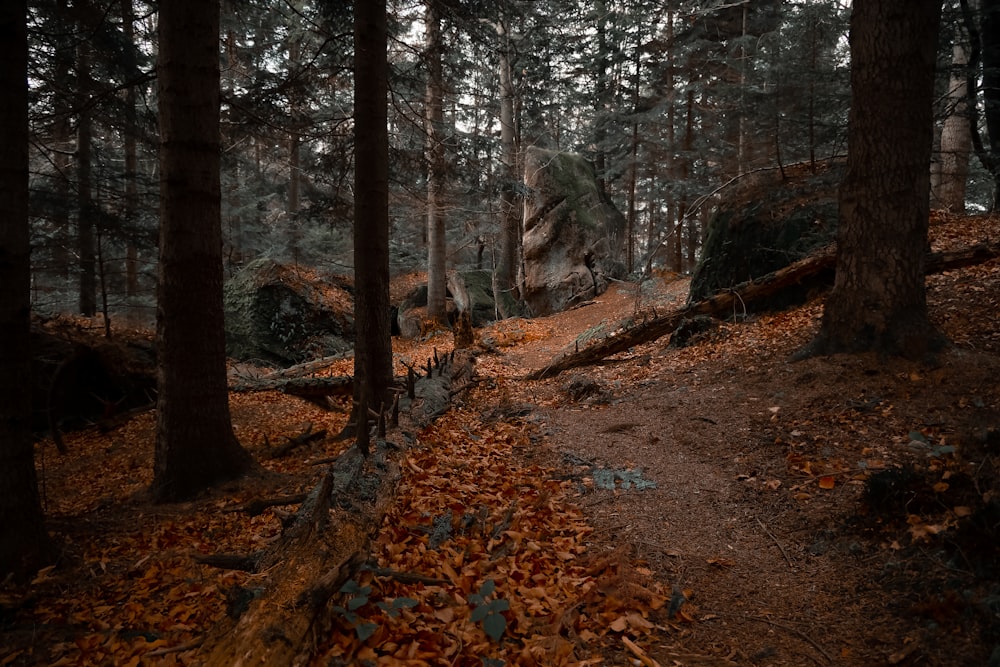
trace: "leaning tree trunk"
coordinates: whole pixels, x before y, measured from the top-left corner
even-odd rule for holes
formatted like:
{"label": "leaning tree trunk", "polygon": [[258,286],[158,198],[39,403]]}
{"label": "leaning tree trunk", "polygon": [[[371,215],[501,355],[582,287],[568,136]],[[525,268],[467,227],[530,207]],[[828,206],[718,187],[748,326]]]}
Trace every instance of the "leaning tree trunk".
{"label": "leaning tree trunk", "polygon": [[223,309],[223,279],[220,207],[219,58],[219,0],[178,0],[161,4],[159,16],[159,61],[157,71],[160,112],[160,171],[161,204],[159,282],[157,316],[158,372],[157,433],[155,446],[153,493],[159,501],[186,499],[214,483],[239,476],[254,466],[251,456],[237,441],[232,428],[228,402]]}
{"label": "leaning tree trunk", "polygon": [[0,70],[0,87],[4,92],[0,104],[0,261],[0,376],[4,381],[0,383],[0,580],[10,572],[20,577],[33,573],[46,559],[50,552],[49,538],[45,529],[37,484],[31,428],[30,283],[28,205],[29,130],[28,119],[26,1],[11,1],[0,4],[0,56],[5,65]]}
{"label": "leaning tree trunk", "polygon": [[928,320],[923,264],[928,245],[929,169],[933,135],[933,102],[936,47],[942,0],[858,0],[853,7],[850,32],[852,105],[850,110],[848,164],[840,195],[840,219],[836,281],[825,308],[820,333],[811,346],[814,353],[877,351],[918,358],[928,353],[939,338]]}

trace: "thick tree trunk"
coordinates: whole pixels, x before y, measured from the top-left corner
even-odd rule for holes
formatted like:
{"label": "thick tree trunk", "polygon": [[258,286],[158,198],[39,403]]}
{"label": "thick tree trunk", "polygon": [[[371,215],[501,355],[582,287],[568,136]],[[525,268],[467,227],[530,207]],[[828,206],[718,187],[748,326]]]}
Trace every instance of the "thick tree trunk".
{"label": "thick tree trunk", "polygon": [[31,428],[30,278],[28,206],[29,127],[28,120],[26,1],[12,0],[0,5],[0,58],[5,65],[0,70],[0,90],[4,91],[0,104],[0,255],[0,377],[4,378],[0,385],[0,580],[10,573],[20,578],[35,572],[51,556],[51,547],[46,530],[38,493]]}
{"label": "thick tree trunk", "polygon": [[354,228],[356,345],[354,370],[356,403],[377,411],[380,405],[391,403],[389,393],[393,380],[389,296],[388,200],[387,61],[387,18],[384,0],[359,0],[355,5],[355,213]]}
{"label": "thick tree trunk", "polygon": [[442,98],[443,85],[441,20],[437,0],[425,0],[426,57],[428,65],[428,77],[426,93],[426,121],[428,176],[427,185],[428,290],[427,316],[444,323],[447,319],[446,304],[446,250],[445,221],[442,198],[445,174]]}
{"label": "thick tree trunk", "polygon": [[254,467],[253,461],[234,436],[229,412],[222,299],[223,280],[220,208],[219,57],[219,0],[178,0],[160,5],[158,83],[160,110],[161,229],[157,321],[158,367],[157,435],[155,447],[153,493],[159,501],[187,499],[214,483],[239,476]]}
{"label": "thick tree trunk", "polygon": [[850,112],[848,164],[840,195],[840,217],[836,284],[826,303],[820,332],[810,349],[815,353],[877,351],[914,358],[927,355],[940,339],[928,320],[924,280],[924,261],[928,243],[929,170],[933,133],[933,101],[936,48],[941,9],[941,0],[858,0],[853,6],[850,37],[852,58],[851,81],[853,99]]}

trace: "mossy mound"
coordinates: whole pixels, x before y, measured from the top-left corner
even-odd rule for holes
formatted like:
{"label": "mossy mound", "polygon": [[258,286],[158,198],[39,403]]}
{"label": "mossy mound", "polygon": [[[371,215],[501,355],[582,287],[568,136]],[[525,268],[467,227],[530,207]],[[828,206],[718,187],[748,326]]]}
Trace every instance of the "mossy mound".
{"label": "mossy mound", "polygon": [[[689,301],[694,302],[749,280],[757,279],[803,258],[835,241],[839,216],[837,191],[843,172],[843,163],[822,163],[814,172],[810,169],[786,170],[784,174],[777,170],[758,175],[728,194],[718,207],[709,224],[700,259],[691,281]],[[764,304],[764,309],[780,309],[805,301],[809,292],[803,290],[785,290],[775,301]]]}
{"label": "mossy mound", "polygon": [[232,358],[249,361],[256,360],[283,365],[292,365],[307,360],[341,353],[352,349],[354,336],[353,301],[347,280],[323,276],[309,269],[284,265],[269,259],[259,259],[250,263],[226,283],[224,297],[226,328],[227,354]]}

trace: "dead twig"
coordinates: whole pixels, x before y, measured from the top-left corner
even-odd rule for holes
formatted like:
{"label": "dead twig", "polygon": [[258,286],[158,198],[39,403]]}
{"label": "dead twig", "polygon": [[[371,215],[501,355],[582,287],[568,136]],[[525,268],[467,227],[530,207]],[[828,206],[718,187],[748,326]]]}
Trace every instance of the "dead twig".
{"label": "dead twig", "polygon": [[784,558],[790,567],[794,568],[794,563],[784,548],[776,537],[759,518],[755,520],[762,529],[772,540],[776,545],[782,554]]}
{"label": "dead twig", "polygon": [[402,583],[408,584],[419,583],[427,585],[447,585],[452,583],[450,580],[432,577],[416,573],[408,572],[404,572],[383,567],[366,568],[376,577],[390,578]]}
{"label": "dead twig", "polygon": [[745,614],[738,615],[748,620],[753,620],[771,625],[791,633],[810,644],[814,648],[829,662],[833,663],[833,658],[827,653],[817,641],[805,633],[795,628],[763,616],[757,616]]}
{"label": "dead twig", "polygon": [[185,643],[170,647],[164,647],[153,650],[145,654],[145,657],[159,657],[174,653],[188,651],[200,647],[203,642],[203,638],[198,638]]}
{"label": "dead twig", "polygon": [[627,637],[623,636],[622,641],[626,647],[641,663],[647,667],[660,667],[660,664],[652,658],[642,649]]}

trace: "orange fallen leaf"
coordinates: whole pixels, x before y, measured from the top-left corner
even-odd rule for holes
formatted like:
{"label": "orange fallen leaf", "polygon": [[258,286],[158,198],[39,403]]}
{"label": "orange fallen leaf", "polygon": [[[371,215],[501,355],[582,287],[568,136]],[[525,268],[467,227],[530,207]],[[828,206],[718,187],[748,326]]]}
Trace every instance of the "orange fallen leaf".
{"label": "orange fallen leaf", "polygon": [[820,488],[825,489],[833,489],[836,483],[834,477],[830,476],[824,476],[819,479],[818,484]]}

